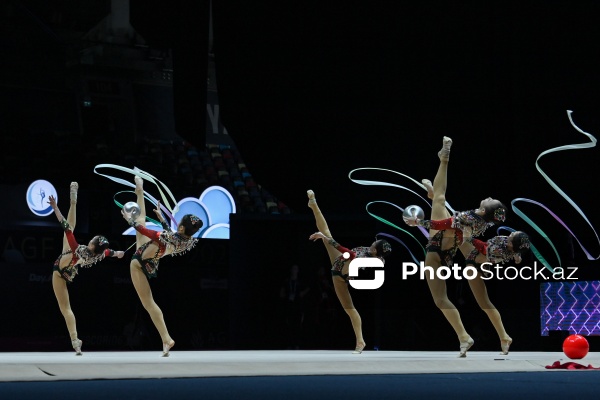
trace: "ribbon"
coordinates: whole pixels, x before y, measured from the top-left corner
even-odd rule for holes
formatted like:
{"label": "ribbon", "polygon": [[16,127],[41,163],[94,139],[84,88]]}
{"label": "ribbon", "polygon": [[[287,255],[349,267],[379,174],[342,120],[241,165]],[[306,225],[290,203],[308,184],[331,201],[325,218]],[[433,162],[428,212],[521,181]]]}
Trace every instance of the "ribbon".
{"label": "ribbon", "polygon": [[[135,192],[133,191],[121,191],[117,193],[113,196],[113,200],[116,205],[120,208],[122,209],[124,205],[119,202],[116,198],[119,194],[126,193],[131,193],[135,194]],[[151,218],[146,215],[145,219],[148,221],[152,222],[157,225],[161,225],[160,221],[154,220],[156,219]],[[150,202],[156,205],[150,197],[144,193],[144,198],[145,198]],[[165,215],[166,214],[170,216],[168,211],[165,211]]]}
{"label": "ribbon", "polygon": [[[381,232],[377,234],[377,237],[383,236],[393,240],[399,243],[406,248],[415,263],[419,264],[419,261],[414,255],[407,245],[401,240],[395,236],[382,232]],[[425,250],[424,247],[423,250]]]}
{"label": "ribbon", "polygon": [[[408,179],[423,189],[426,190],[425,186],[411,177],[402,173],[392,170],[380,168],[364,167],[366,168],[358,168],[350,171],[348,177],[351,181],[360,185],[373,186],[385,186],[398,188],[409,191],[419,197],[431,208],[431,205],[428,200],[414,191],[406,187],[388,182],[380,181],[357,179],[352,178],[352,174],[356,172],[365,170],[370,171],[384,171],[399,175]],[[390,202],[379,200],[370,202],[366,206],[366,210],[369,215],[381,222],[394,228],[399,230],[413,239],[417,242],[423,251],[424,255],[426,254],[425,248],[417,238],[406,230],[401,228],[395,224],[369,210],[370,206],[377,203],[386,204],[396,208],[403,212],[404,208]],[[382,235],[391,238],[399,243],[407,249],[409,254],[417,264],[419,261],[410,249],[406,243],[393,235],[381,234]],[[423,233],[426,238],[429,238],[429,233],[425,228],[418,226],[419,230]],[[453,211],[448,202],[446,202],[446,207]]]}
{"label": "ribbon", "polygon": [[[141,177],[145,181],[149,182],[156,186],[162,200],[161,209],[172,221],[176,223],[175,219],[173,215],[178,211],[178,205],[170,189],[162,182],[150,174],[136,167],[132,169],[112,164],[99,164],[94,167],[94,173],[107,178],[117,183],[130,187],[135,188],[135,184],[120,178],[110,175],[98,172],[98,169],[104,168],[113,169],[132,174],[132,175]],[[144,192],[144,197],[154,205],[158,204],[158,200],[145,191]],[[160,223],[148,217],[145,218],[159,225]],[[114,200],[118,207],[122,208],[124,206],[117,201]],[[118,192],[115,196],[120,193],[125,193],[123,192]]]}
{"label": "ribbon", "polygon": [[560,363],[560,361],[555,361],[552,365],[548,365],[544,367],[547,369],[556,369],[579,370],[583,369],[592,370],[600,370],[600,367],[593,367],[593,365],[589,364],[587,366],[579,363],[572,362]]}
{"label": "ribbon", "polygon": [[[367,213],[376,219],[405,233],[415,240],[423,250],[424,256],[426,253],[425,248],[418,240],[418,239],[407,231],[401,228],[389,221],[369,211],[369,206],[376,203],[381,203],[388,204],[401,210],[401,211],[405,211],[402,208],[392,203],[383,201],[375,201],[368,203],[366,207]],[[406,244],[401,240],[394,236],[386,234],[380,233],[380,235],[386,236],[391,238],[398,242],[402,245],[408,250],[410,255],[417,264],[419,261],[412,252]],[[426,237],[429,237],[427,232],[423,227],[419,227]]]}
{"label": "ribbon", "polygon": [[[600,237],[583,211],[542,169],[539,165],[539,160],[544,156],[551,153],[561,151],[596,147],[597,141],[595,137],[577,127],[572,118],[572,110],[567,111],[570,123],[576,130],[590,139],[590,143],[571,144],[548,149],[539,154],[535,162],[536,168],[549,185],[563,197],[581,216],[592,230],[600,245]],[[541,228],[530,218],[516,206],[516,202],[527,202],[543,208],[573,236],[589,260],[599,260],[600,256],[594,257],[583,245],[577,236],[559,216],[542,203],[529,199],[520,197],[512,200],[511,205],[513,211],[546,240],[552,249],[557,259],[560,268],[562,265],[561,258],[554,244]],[[358,168],[350,171],[348,177],[353,182],[362,185],[384,186],[393,187],[409,191],[423,200],[431,207],[430,203],[419,194],[406,187],[392,183],[372,180],[354,179],[351,175],[357,171],[367,170],[374,171],[384,171],[403,176],[416,184],[421,188],[426,189],[424,185],[407,175],[396,171],[380,168]],[[400,228],[391,222],[369,211],[369,206],[375,203],[384,203],[404,211],[404,209],[392,203],[384,201],[374,201],[367,204],[367,212],[374,218],[407,234],[419,242],[415,237],[405,230]],[[537,248],[530,242],[530,249],[536,258],[550,271],[554,274],[554,269]],[[513,228],[506,226],[501,226],[496,231],[505,230],[515,232]],[[406,244],[396,237],[390,236],[407,248]],[[454,210],[447,201],[446,206],[453,214]],[[428,233],[421,227],[427,238]],[[411,257],[415,258],[409,249]]]}
{"label": "ribbon", "polygon": [[[546,150],[539,154],[535,162],[536,169],[554,190],[560,194],[581,216],[594,233],[599,245],[600,241],[598,234],[587,217],[576,203],[547,175],[539,165],[539,160],[545,155],[555,152],[567,150],[574,150],[586,148],[592,148],[596,146],[597,142],[595,137],[577,127],[572,118],[572,110],[567,110],[568,117],[571,124],[577,131],[590,139],[590,143],[571,144],[557,147]],[[592,256],[588,250],[583,245],[579,239],[561,218],[544,205],[531,199],[521,198],[517,198],[512,200],[511,204],[513,211],[535,230],[542,235],[552,248],[557,258],[559,266],[561,266],[561,260],[557,250],[546,234],[534,222],[515,206],[515,202],[522,201],[534,204],[540,206],[545,210],[570,233],[577,242],[584,253],[589,260],[598,260],[600,256],[596,257]],[[554,271],[543,257],[539,260],[552,272]],[[538,258],[542,256],[534,252]],[[532,245],[532,250],[535,249]]]}
{"label": "ribbon", "polygon": [[[427,189],[423,184],[417,181],[411,177],[402,173],[392,170],[380,168],[368,167],[360,168],[354,169],[349,172],[348,177],[352,182],[362,185],[381,186],[387,186],[394,187],[406,190],[414,194],[420,198],[431,207],[430,202],[414,191],[403,186],[387,182],[357,179],[353,179],[351,176],[354,172],[363,170],[380,171],[384,171],[403,176],[413,182],[418,186],[425,190]],[[450,209],[452,213],[454,210],[450,206],[448,202],[446,202],[446,207]]]}

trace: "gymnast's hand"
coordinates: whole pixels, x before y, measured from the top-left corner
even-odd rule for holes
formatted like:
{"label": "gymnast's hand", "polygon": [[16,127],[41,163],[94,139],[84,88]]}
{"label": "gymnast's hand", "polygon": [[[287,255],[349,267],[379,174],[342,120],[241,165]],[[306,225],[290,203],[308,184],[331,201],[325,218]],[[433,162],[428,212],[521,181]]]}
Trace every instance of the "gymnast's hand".
{"label": "gymnast's hand", "polygon": [[316,241],[320,239],[322,240],[329,239],[323,233],[319,232],[315,232],[309,236],[309,240]]}
{"label": "gymnast's hand", "polygon": [[121,213],[124,219],[129,222],[129,221],[133,219],[132,216],[132,212],[126,212],[122,207],[121,212]]}
{"label": "gymnast's hand", "polygon": [[415,216],[411,216],[409,217],[403,217],[404,222],[408,225],[412,227],[417,226],[419,221],[417,217]]}
{"label": "gymnast's hand", "polygon": [[50,195],[49,198],[48,202],[54,210],[57,206],[56,199],[53,195]]}
{"label": "gymnast's hand", "polygon": [[124,256],[125,252],[123,251],[117,251],[116,250],[115,255],[118,258],[122,258]]}
{"label": "gymnast's hand", "polygon": [[163,215],[161,211],[161,208],[160,201],[157,201],[156,205],[156,209],[153,210],[157,216],[159,222],[163,222],[164,220]]}

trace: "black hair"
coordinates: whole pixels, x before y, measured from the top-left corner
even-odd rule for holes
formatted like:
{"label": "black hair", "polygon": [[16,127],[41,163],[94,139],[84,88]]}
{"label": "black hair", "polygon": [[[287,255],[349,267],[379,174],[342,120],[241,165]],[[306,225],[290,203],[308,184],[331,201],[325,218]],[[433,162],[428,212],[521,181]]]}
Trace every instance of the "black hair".
{"label": "black hair", "polygon": [[498,224],[504,221],[506,217],[507,208],[502,202],[498,200],[494,200],[494,204],[489,204],[484,207],[484,215],[481,217],[487,222]]}
{"label": "black hair", "polygon": [[192,214],[187,214],[182,217],[180,224],[184,227],[184,232],[186,236],[192,237],[203,225],[203,221],[196,216]]}
{"label": "black hair", "polygon": [[518,253],[522,255],[528,252],[530,248],[530,241],[528,235],[524,232],[520,231],[516,231],[512,238],[512,244],[513,252]]}
{"label": "black hair", "polygon": [[384,257],[384,258],[388,256],[391,252],[391,245],[387,241],[382,239],[378,239],[375,243],[375,248],[377,252],[377,256]]}
{"label": "black hair", "polygon": [[94,255],[102,254],[105,250],[109,248],[109,243],[106,237],[102,235],[96,235],[93,239],[91,243],[94,245]]}

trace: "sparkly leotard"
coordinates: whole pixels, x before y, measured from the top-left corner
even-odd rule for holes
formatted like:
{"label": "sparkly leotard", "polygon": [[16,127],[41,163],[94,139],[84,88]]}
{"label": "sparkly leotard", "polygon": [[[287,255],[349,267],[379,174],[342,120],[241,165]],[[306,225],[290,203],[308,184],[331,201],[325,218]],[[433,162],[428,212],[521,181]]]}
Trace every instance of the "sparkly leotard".
{"label": "sparkly leotard", "polygon": [[[149,229],[140,224],[134,222],[130,225],[139,232],[151,240],[145,243],[137,249],[132,258],[139,262],[142,270],[148,279],[156,277],[160,258],[164,256],[167,250],[171,250],[170,255],[181,255],[193,248],[199,239],[185,237],[163,225],[166,229],[161,232]],[[142,258],[144,251],[153,243],[157,245],[157,250],[152,257],[146,258]]]}
{"label": "sparkly leotard", "polygon": [[[438,254],[441,260],[445,262],[447,266],[452,267],[453,263],[453,259],[456,254],[458,247],[463,242],[463,235],[462,230],[467,227],[472,229],[472,236],[480,236],[492,224],[485,221],[482,217],[475,213],[475,209],[468,211],[454,213],[453,217],[442,220],[426,220],[418,221],[418,225],[422,226],[428,229],[438,230],[438,232],[429,238],[426,248],[427,252],[434,252]],[[442,249],[442,243],[444,231],[449,229],[455,232],[452,245],[446,249]]]}
{"label": "sparkly leotard", "polygon": [[[78,273],[78,267],[81,266],[85,268],[90,267],[106,257],[112,257],[115,252],[110,249],[106,249],[100,254],[95,255],[89,250],[87,246],[78,244],[70,227],[67,221],[63,219],[61,222],[70,248],[70,250],[66,251],[59,255],[53,265],[53,271],[57,271],[63,279],[71,284]],[[60,268],[61,258],[68,255],[72,255],[68,265],[64,268]]]}
{"label": "sparkly leotard", "polygon": [[[344,247],[340,245],[335,240],[331,239],[328,242],[328,243],[342,253],[333,261],[331,270],[332,276],[340,276],[348,283],[349,278],[349,274],[343,274],[342,271],[346,263],[347,262],[351,262],[353,259],[358,258],[373,257],[370,253],[370,247],[356,247],[351,250]],[[347,259],[343,257],[343,254],[347,252],[350,256]],[[385,259],[378,257],[383,262],[385,263]]]}
{"label": "sparkly leotard", "polygon": [[476,264],[475,260],[478,254],[482,254],[486,256],[487,261],[497,264],[507,262],[521,255],[519,253],[509,250],[507,246],[508,244],[508,236],[497,236],[490,239],[486,242],[476,239],[471,242],[475,247],[466,259],[466,264]]}

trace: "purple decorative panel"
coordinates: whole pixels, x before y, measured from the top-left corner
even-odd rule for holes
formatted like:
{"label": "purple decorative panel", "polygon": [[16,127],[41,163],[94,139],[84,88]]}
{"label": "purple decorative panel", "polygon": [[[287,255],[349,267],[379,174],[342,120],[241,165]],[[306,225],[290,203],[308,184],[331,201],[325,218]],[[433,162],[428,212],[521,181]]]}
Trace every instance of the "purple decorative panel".
{"label": "purple decorative panel", "polygon": [[560,330],[567,331],[571,334],[579,334],[585,336],[600,335],[600,281],[579,281],[575,282],[546,282],[541,284],[540,291],[541,335],[547,337],[550,330]]}

